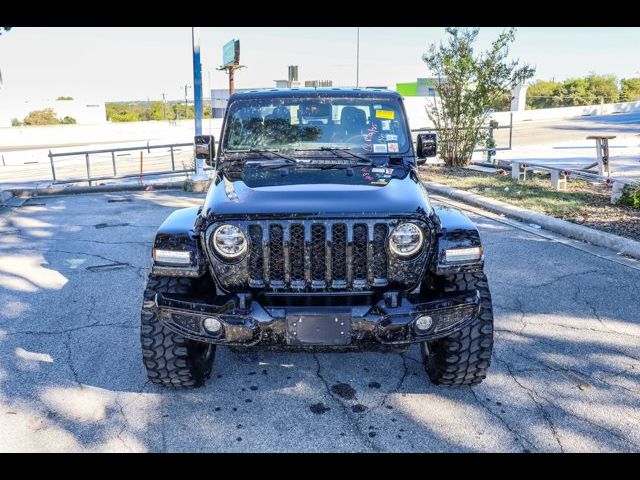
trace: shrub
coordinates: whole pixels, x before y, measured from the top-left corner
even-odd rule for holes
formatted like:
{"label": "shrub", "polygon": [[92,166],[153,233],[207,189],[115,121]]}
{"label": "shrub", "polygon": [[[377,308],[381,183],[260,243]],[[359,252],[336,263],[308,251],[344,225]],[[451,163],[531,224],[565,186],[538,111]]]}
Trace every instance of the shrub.
{"label": "shrub", "polygon": [[640,209],[640,183],[637,183],[633,185],[626,185],[623,190],[623,195],[619,198],[617,204],[622,205],[629,206],[636,209]]}
{"label": "shrub", "polygon": [[62,124],[75,124],[77,123],[75,118],[69,116],[65,116],[61,121]]}
{"label": "shrub", "polygon": [[70,96],[60,96],[55,99],[58,101],[69,101],[74,100],[74,98]]}
{"label": "shrub", "polygon": [[23,124],[16,118],[12,118],[11,121],[11,126],[14,127],[22,126]]}

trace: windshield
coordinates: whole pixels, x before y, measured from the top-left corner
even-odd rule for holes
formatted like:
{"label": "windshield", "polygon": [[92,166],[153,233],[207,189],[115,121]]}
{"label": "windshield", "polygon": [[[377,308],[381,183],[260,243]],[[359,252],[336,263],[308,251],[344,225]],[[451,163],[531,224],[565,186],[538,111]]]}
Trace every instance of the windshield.
{"label": "windshield", "polygon": [[244,151],[253,149],[298,150],[319,150],[325,148],[344,148],[357,153],[374,154],[404,154],[410,149],[402,107],[398,99],[388,98],[299,97],[295,98],[273,98],[237,100],[230,104],[223,140],[224,152]]}

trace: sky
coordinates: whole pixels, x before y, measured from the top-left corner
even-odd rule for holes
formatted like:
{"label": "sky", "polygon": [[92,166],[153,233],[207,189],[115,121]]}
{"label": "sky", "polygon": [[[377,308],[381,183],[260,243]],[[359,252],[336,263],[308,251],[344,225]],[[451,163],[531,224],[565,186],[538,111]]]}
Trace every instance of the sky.
{"label": "sky", "polygon": [[[5,104],[68,95],[81,99],[104,101],[161,99],[164,92],[169,100],[184,98],[184,84],[192,84],[191,27],[129,27],[119,28],[91,27],[37,28],[15,27],[0,37],[0,69],[4,82],[0,89],[0,101]],[[275,79],[287,79],[287,65],[299,65],[299,80],[332,80],[334,86],[356,85],[356,27],[241,27],[200,27],[204,97],[209,88],[228,88],[227,74],[215,69],[221,65],[223,44],[234,37],[241,40],[241,63],[248,68],[236,71],[235,88],[273,88]],[[612,74],[621,77],[640,77],[640,28],[520,27],[517,31],[512,56],[537,67],[535,78],[560,80],[591,73]],[[444,28],[436,27],[360,27],[360,86],[394,86],[399,82],[410,82],[428,74],[421,57],[429,45],[445,38]],[[477,47],[485,47],[498,35],[502,28],[482,27]]]}

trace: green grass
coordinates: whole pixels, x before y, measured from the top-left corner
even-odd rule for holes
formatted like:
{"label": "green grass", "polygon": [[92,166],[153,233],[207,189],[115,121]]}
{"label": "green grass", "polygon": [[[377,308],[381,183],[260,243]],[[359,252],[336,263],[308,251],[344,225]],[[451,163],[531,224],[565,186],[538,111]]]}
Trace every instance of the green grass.
{"label": "green grass", "polygon": [[602,194],[588,193],[589,184],[583,181],[575,180],[570,181],[567,191],[557,191],[552,189],[548,178],[535,177],[524,182],[515,181],[509,176],[501,176],[485,174],[462,169],[447,169],[440,167],[430,167],[421,170],[423,180],[443,184],[464,190],[471,190],[476,193],[528,209],[551,215],[560,218],[574,218],[582,213],[585,208],[592,205],[602,206],[606,201]]}

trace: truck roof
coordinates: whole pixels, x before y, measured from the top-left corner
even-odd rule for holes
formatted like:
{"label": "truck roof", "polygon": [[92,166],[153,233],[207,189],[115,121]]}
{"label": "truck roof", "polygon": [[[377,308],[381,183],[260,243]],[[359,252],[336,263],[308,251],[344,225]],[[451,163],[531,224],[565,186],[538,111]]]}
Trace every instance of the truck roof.
{"label": "truck roof", "polygon": [[354,88],[320,87],[316,88],[310,87],[304,87],[306,88],[260,89],[234,93],[229,100],[241,100],[257,98],[266,98],[319,97],[345,97],[368,98],[401,98],[399,93],[387,89],[371,88]]}

